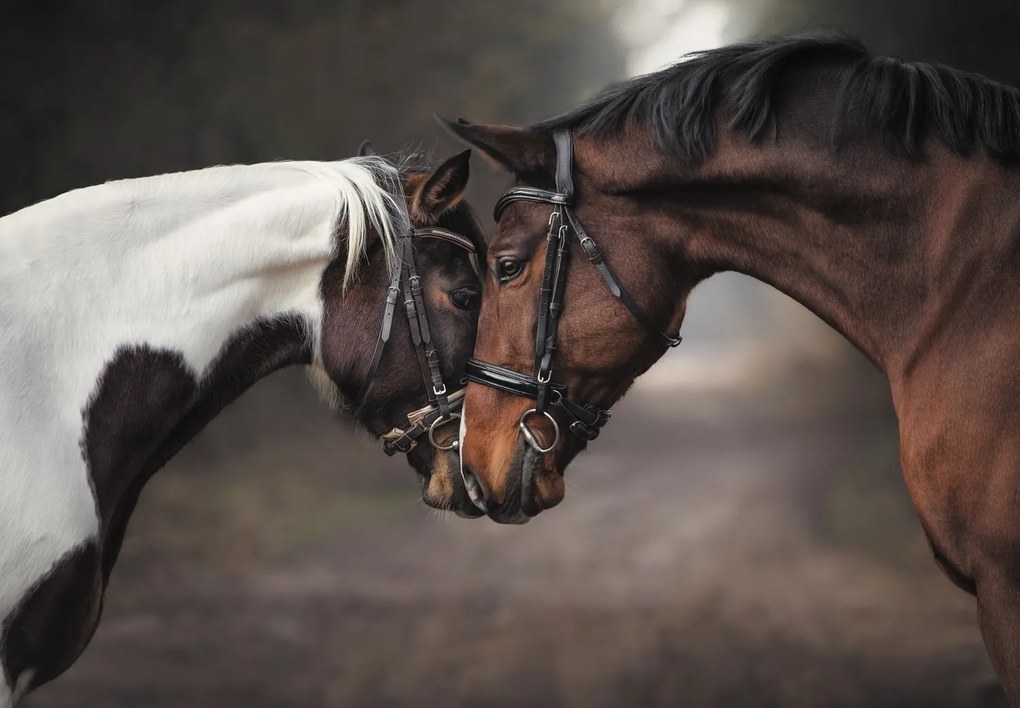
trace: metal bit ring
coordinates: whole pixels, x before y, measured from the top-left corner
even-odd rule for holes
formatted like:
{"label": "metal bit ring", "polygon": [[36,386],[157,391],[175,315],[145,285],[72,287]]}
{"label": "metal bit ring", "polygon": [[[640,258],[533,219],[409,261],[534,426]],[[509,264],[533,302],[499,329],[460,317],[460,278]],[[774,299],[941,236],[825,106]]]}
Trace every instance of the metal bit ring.
{"label": "metal bit ring", "polygon": [[434,434],[437,427],[441,424],[457,419],[461,419],[460,413],[451,413],[449,417],[445,418],[440,418],[434,421],[430,426],[428,432],[428,438],[433,447],[439,450],[446,451],[459,449],[459,437],[455,437],[447,446],[440,445],[435,439]]}
{"label": "metal bit ring", "polygon": [[530,428],[527,424],[528,418],[533,414],[538,414],[537,409],[533,408],[526,411],[521,417],[519,421],[519,428],[529,446],[538,453],[542,454],[546,454],[552,451],[557,444],[560,436],[560,430],[557,422],[549,412],[545,411],[541,413],[552,425],[554,430],[554,437],[552,443],[546,447],[543,447],[538,437]]}

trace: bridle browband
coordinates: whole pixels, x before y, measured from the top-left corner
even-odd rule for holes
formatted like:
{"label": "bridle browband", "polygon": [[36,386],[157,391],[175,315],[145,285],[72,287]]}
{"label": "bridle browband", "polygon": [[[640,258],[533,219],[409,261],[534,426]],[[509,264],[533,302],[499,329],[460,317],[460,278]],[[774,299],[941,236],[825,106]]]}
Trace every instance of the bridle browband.
{"label": "bridle browband", "polygon": [[[559,318],[562,313],[571,242],[568,232],[573,231],[581,248],[592,265],[597,269],[611,294],[619,300],[654,339],[673,348],[682,341],[679,335],[673,337],[660,330],[621,284],[605,259],[599,247],[587,233],[574,212],[573,159],[572,135],[566,130],[558,130],[553,136],[556,149],[555,191],[526,186],[513,187],[505,192],[494,207],[494,218],[498,222],[503,211],[514,202],[522,201],[548,204],[554,207],[549,219],[545,263],[540,293],[535,341],[535,362],[533,374],[529,376],[472,357],[468,362],[466,372],[468,380],[536,401],[535,406],[524,413],[519,421],[519,428],[527,443],[536,451],[543,454],[552,451],[559,440],[560,430],[556,419],[549,411],[554,411],[566,422],[570,432],[585,441],[593,441],[610,418],[610,411],[571,400],[567,395],[567,385],[551,381],[553,356],[555,351]],[[527,424],[531,416],[544,416],[553,426],[554,440],[546,447]]]}
{"label": "bridle browband", "polygon": [[406,454],[415,448],[420,438],[427,434],[429,442],[438,450],[454,450],[460,442],[456,439],[444,447],[434,438],[437,426],[454,419],[459,419],[463,404],[464,388],[448,393],[440,368],[438,353],[434,345],[427,315],[422,287],[414,256],[414,240],[428,238],[444,241],[464,249],[474,260],[477,249],[467,237],[439,227],[409,227],[399,238],[398,245],[399,257],[392,270],[379,334],[369,371],[360,391],[349,407],[357,414],[373,382],[390,336],[399,296],[403,294],[404,308],[423,381],[428,402],[426,406],[407,415],[409,426],[405,428],[395,428],[381,437],[383,449],[390,456],[400,453]]}

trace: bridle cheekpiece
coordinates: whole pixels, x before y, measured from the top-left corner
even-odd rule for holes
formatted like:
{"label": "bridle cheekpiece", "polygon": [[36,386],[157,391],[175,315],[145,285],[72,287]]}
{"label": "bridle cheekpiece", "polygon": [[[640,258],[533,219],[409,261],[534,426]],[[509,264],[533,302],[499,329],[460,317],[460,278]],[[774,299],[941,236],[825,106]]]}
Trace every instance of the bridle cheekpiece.
{"label": "bridle cheekpiece", "polygon": [[[557,156],[554,191],[528,186],[513,187],[505,192],[495,205],[494,218],[498,222],[504,210],[513,203],[520,201],[543,203],[554,206],[549,218],[545,262],[539,299],[533,374],[527,375],[471,357],[466,370],[468,380],[536,401],[519,419],[519,429],[528,445],[540,454],[551,453],[560,439],[560,427],[553,412],[566,422],[568,431],[584,441],[593,441],[610,418],[610,411],[588,404],[576,402],[567,396],[567,385],[551,381],[559,318],[564,308],[564,296],[571,244],[569,233],[573,232],[588,261],[597,269],[611,294],[618,299],[653,338],[671,348],[680,344],[682,337],[669,335],[660,330],[623,287],[609,266],[596,242],[588,235],[574,212],[573,159],[572,135],[566,130],[559,130],[553,135]],[[544,416],[554,428],[553,441],[545,445],[527,422],[534,416]]]}
{"label": "bridle cheekpiece", "polygon": [[386,455],[407,454],[416,447],[420,438],[425,435],[434,448],[445,451],[457,449],[460,443],[457,438],[445,446],[435,439],[436,429],[442,424],[461,417],[464,388],[449,392],[443,379],[437,350],[433,341],[414,253],[414,241],[421,239],[434,239],[450,243],[466,251],[474,260],[477,250],[471,240],[460,234],[438,227],[409,227],[398,238],[398,259],[391,272],[379,335],[368,374],[358,394],[349,407],[357,411],[364,402],[377,372],[382,356],[390,337],[399,298],[403,294],[403,304],[426,393],[427,405],[407,415],[409,425],[405,428],[395,428],[380,437]]}

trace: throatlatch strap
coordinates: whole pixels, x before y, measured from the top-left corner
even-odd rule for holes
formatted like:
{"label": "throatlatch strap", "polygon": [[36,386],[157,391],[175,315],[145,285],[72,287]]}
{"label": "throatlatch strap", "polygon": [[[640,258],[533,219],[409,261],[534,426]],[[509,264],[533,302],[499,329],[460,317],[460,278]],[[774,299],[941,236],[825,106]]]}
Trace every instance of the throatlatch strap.
{"label": "throatlatch strap", "polygon": [[683,339],[679,334],[675,337],[670,336],[658,328],[626,290],[612,271],[600,248],[588,234],[571,210],[567,210],[567,218],[578,239],[581,246],[589,260],[597,269],[610,292],[614,297],[621,301],[635,319],[649,334],[671,347],[677,347]]}

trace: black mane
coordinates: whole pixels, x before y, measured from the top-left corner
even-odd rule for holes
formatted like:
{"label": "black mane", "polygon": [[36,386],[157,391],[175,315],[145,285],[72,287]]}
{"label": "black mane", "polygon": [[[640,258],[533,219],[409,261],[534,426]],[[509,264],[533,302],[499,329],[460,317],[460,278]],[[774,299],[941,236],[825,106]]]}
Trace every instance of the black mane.
{"label": "black mane", "polygon": [[847,129],[874,130],[889,148],[912,159],[920,159],[925,137],[935,136],[957,153],[967,155],[980,146],[994,159],[1006,163],[1020,163],[1020,91],[977,75],[938,65],[872,56],[861,43],[835,33],[817,33],[738,44],[697,53],[666,69],[613,86],[583,106],[532,126],[540,131],[574,127],[581,133],[602,137],[617,131],[630,118],[646,125],[660,148],[691,162],[709,157],[714,148],[714,129],[717,110],[724,109],[730,128],[744,130],[753,141],[761,141],[775,121],[775,96],[783,78],[792,70],[821,64],[839,67],[842,79],[833,113],[832,135],[835,142]]}

